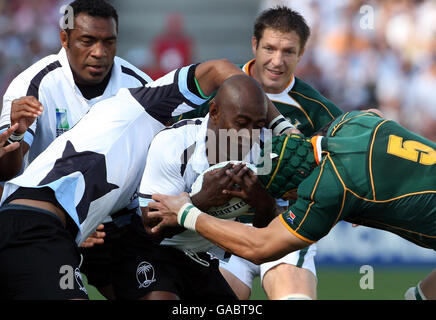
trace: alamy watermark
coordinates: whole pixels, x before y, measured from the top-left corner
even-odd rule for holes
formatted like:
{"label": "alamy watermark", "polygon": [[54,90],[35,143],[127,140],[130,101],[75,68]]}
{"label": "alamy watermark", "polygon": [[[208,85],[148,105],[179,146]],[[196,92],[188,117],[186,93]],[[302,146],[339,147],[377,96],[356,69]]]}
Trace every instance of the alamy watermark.
{"label": "alamy watermark", "polygon": [[375,15],[374,12],[374,8],[370,5],[363,5],[362,7],[361,5],[359,12],[362,16],[360,17],[359,24],[360,28],[364,30],[373,30],[374,28],[374,19]]}
{"label": "alamy watermark", "polygon": [[[230,160],[244,160],[258,165],[257,170],[257,175],[265,175],[270,173],[272,169],[272,160],[270,156],[272,148],[272,130],[266,129],[242,129],[238,130],[234,129],[220,129],[216,131],[208,129],[206,135],[206,149],[207,159],[210,165]],[[181,164],[186,165],[190,160],[192,164],[195,159],[187,158],[180,158]],[[265,156],[260,157],[260,149],[264,149]]]}
{"label": "alamy watermark", "polygon": [[368,265],[362,265],[360,268],[359,273],[364,275],[360,278],[359,285],[362,290],[373,290],[374,288],[374,269],[372,266]]}
{"label": "alamy watermark", "polygon": [[73,8],[69,5],[63,5],[62,7],[61,5],[59,12],[62,16],[59,21],[59,24],[60,28],[64,30],[69,29],[74,29],[74,13]]}
{"label": "alamy watermark", "polygon": [[60,268],[59,273],[61,276],[59,281],[59,285],[62,290],[71,290],[76,288],[77,285],[78,289],[86,293],[87,293],[87,291],[83,283],[81,274],[79,268],[75,268],[69,265],[62,265]]}

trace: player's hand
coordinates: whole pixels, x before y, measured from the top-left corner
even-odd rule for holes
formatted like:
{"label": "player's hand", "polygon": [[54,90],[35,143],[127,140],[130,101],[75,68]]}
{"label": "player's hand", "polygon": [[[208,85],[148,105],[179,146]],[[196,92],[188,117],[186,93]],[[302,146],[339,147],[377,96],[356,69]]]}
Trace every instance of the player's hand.
{"label": "player's hand", "polygon": [[81,244],[80,243],[80,247],[85,248],[93,247],[96,244],[103,244],[104,242],[105,233],[106,232],[100,231],[104,229],[104,225],[102,224],[100,224],[96,229],[96,231],[90,236]]}
{"label": "player's hand", "polygon": [[167,195],[157,194],[152,195],[153,202],[149,202],[148,206],[150,210],[147,216],[152,219],[158,219],[155,221],[159,221],[155,226],[151,228],[149,233],[153,235],[159,235],[162,229],[168,227],[174,227],[179,226],[177,219],[177,215],[179,210],[183,205],[187,203],[191,203],[191,199],[187,193],[182,193],[177,196],[171,196]]}
{"label": "player's hand", "polygon": [[35,97],[31,96],[26,96],[12,101],[11,110],[11,125],[18,123],[19,127],[15,130],[17,134],[21,134],[25,132],[35,120],[39,116],[43,113],[43,106]]}
{"label": "player's hand", "polygon": [[194,205],[198,208],[203,211],[207,211],[210,207],[222,205],[228,202],[231,198],[231,196],[223,193],[223,190],[228,189],[232,189],[234,184],[231,179],[231,178],[226,175],[226,170],[232,168],[233,164],[229,163],[225,167],[208,172],[205,173],[203,177],[203,182],[201,190],[196,194],[192,196],[192,201]]}
{"label": "player's hand", "polygon": [[149,207],[141,207],[143,225],[145,229],[148,234],[152,234],[154,236],[158,236],[164,238],[170,238],[177,234],[178,234],[186,230],[186,228],[180,226],[172,227],[166,227],[160,230],[159,234],[155,233],[153,234],[151,230],[157,225],[161,222],[162,219],[158,218],[151,218],[149,214],[150,210],[149,211]]}
{"label": "player's hand", "polygon": [[273,197],[269,195],[267,191],[263,187],[259,181],[257,175],[244,164],[242,163],[236,165],[232,168],[226,169],[226,174],[231,180],[233,185],[236,184],[239,186],[239,190],[223,190],[223,193],[232,197],[238,197],[244,200],[248,204],[256,209],[264,207],[274,207],[275,201]]}
{"label": "player's hand", "polygon": [[0,158],[5,154],[16,150],[19,148],[20,144],[19,142],[15,142],[6,146],[4,146],[11,134],[17,130],[18,126],[18,124],[14,124],[8,129],[2,133],[0,135]]}

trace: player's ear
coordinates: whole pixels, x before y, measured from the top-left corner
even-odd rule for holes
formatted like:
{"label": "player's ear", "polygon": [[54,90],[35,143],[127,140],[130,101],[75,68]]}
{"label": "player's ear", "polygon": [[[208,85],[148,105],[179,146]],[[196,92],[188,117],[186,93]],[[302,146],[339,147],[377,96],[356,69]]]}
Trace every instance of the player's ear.
{"label": "player's ear", "polygon": [[256,52],[258,44],[258,42],[256,38],[256,37],[253,36],[251,40],[252,48],[253,55],[256,56]]}
{"label": "player's ear", "polygon": [[68,34],[65,29],[61,29],[60,32],[60,41],[63,48],[66,49],[68,48],[69,38]]}
{"label": "player's ear", "polygon": [[215,100],[216,99],[212,99],[209,103],[209,119],[215,124],[217,124],[218,121],[220,116],[220,109]]}

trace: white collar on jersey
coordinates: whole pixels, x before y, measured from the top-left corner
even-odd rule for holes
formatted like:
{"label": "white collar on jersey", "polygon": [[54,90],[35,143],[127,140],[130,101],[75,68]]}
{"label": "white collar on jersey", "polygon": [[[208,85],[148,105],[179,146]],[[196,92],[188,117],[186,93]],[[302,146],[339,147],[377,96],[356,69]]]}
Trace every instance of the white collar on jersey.
{"label": "white collar on jersey", "polygon": [[[115,56],[112,71],[111,77],[107,86],[104,92],[101,97],[111,96],[115,95],[121,87],[118,83],[121,78],[121,73],[122,73],[120,64],[118,61],[118,57]],[[63,71],[68,81],[73,89],[77,92],[81,94],[80,90],[75,84],[72,72],[65,49],[62,47],[58,54],[58,59],[62,67]],[[99,99],[100,97],[97,97],[93,99]]]}

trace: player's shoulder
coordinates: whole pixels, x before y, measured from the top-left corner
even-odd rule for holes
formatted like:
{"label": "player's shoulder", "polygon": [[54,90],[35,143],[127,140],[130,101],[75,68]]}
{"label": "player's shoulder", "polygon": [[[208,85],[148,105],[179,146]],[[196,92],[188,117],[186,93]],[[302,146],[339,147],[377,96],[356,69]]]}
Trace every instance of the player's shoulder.
{"label": "player's shoulder", "polygon": [[171,126],[164,129],[159,132],[154,139],[159,143],[165,143],[169,145],[173,146],[178,149],[184,149],[188,144],[192,144],[195,140],[203,122],[206,121],[204,118],[195,118],[193,119],[184,119],[175,123]]}
{"label": "player's shoulder", "polygon": [[336,105],[331,101],[325,97],[316,89],[306,82],[299,78],[295,77],[295,82],[292,88],[287,93],[296,98],[305,100],[305,104],[316,104],[324,107],[334,111],[338,114],[342,113]]}
{"label": "player's shoulder", "polygon": [[32,80],[37,79],[41,79],[45,76],[53,71],[61,68],[62,66],[59,60],[58,54],[51,54],[35,62],[30,66],[17,75],[12,81],[10,87],[13,87],[17,85],[25,83],[25,84],[29,84]]}
{"label": "player's shoulder", "polygon": [[150,76],[149,76],[144,72],[127,61],[120,57],[116,56],[114,58],[114,65],[118,68],[120,69],[120,73],[125,79],[129,79],[133,81],[138,81],[142,86],[148,83],[153,81]]}

